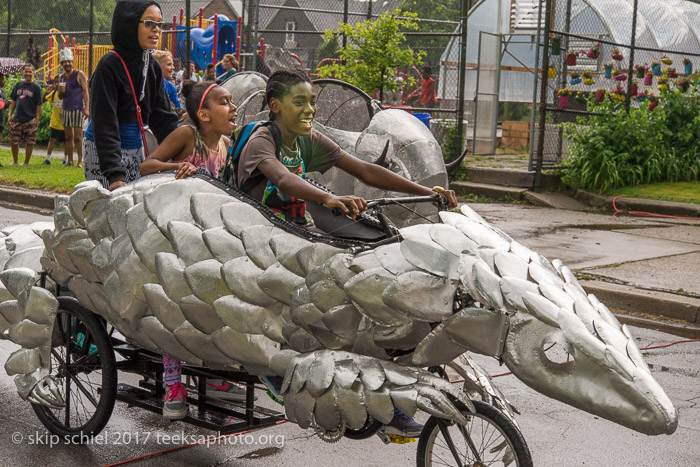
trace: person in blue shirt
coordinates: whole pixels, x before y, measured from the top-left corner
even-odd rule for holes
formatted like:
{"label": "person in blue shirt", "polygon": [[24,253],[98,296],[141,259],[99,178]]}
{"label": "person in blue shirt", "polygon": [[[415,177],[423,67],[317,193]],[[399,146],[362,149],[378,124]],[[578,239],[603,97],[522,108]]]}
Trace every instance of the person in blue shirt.
{"label": "person in blue shirt", "polygon": [[182,114],[182,106],[178,96],[178,92],[174,83],[174,76],[173,74],[175,69],[173,57],[171,52],[163,50],[157,50],[153,52],[153,57],[157,60],[161,67],[163,75],[164,86],[167,94],[175,109],[180,109],[180,111],[176,110],[177,114]]}

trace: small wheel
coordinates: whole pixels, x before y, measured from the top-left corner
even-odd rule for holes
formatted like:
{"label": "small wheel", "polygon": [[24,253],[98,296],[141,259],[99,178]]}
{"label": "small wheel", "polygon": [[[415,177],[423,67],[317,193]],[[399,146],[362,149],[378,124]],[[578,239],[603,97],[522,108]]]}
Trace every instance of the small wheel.
{"label": "small wheel", "polygon": [[58,297],[59,304],[54,325],[51,354],[51,368],[50,375],[54,378],[66,405],[64,409],[54,409],[34,404],[32,406],[41,423],[52,433],[65,438],[72,442],[79,443],[97,434],[105,427],[112,413],[116,399],[117,381],[116,362],[111,342],[102,323],[92,312],[81,306],[77,300],[67,297]]}
{"label": "small wheel", "polygon": [[347,426],[345,430],[344,436],[350,439],[357,440],[367,439],[376,434],[383,425],[381,422],[368,415],[365,424],[359,429],[353,429]]}
{"label": "small wheel", "polygon": [[495,466],[531,467],[533,465],[528,446],[517,427],[497,409],[481,401],[473,400],[477,414],[473,414],[465,408],[462,412],[469,422],[464,426],[431,416],[426,423],[419,439],[417,450],[417,467],[431,467],[435,465],[456,465],[476,467]]}

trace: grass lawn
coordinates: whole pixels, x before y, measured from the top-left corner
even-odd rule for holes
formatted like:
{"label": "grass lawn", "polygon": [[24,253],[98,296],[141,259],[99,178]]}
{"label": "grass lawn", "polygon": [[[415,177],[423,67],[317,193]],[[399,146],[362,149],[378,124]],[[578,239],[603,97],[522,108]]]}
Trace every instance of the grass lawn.
{"label": "grass lawn", "polygon": [[11,152],[7,150],[0,150],[0,162],[3,166],[0,170],[0,184],[18,186],[26,188],[31,188],[70,194],[73,190],[74,186],[84,180],[83,168],[62,166],[61,159],[52,159],[52,165],[43,165],[44,156],[33,155],[28,166],[21,165],[24,160],[24,148],[20,147],[19,158],[20,165],[14,166]]}
{"label": "grass lawn", "polygon": [[661,200],[688,203],[700,204],[700,182],[677,182],[673,183],[667,182],[662,183],[658,183],[619,188],[608,190],[605,194],[611,196],[624,195],[629,197]]}

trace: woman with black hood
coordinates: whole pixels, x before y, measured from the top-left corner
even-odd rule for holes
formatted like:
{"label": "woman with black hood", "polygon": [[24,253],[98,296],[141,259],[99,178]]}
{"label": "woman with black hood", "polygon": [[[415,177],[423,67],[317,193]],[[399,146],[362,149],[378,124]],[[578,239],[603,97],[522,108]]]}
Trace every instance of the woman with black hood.
{"label": "woman with black hood", "polygon": [[161,9],[157,2],[150,0],[118,0],[114,11],[111,32],[111,37],[115,53],[106,53],[99,62],[90,80],[90,114],[92,118],[85,133],[83,145],[85,179],[90,180],[99,180],[106,189],[113,190],[139,178],[139,168],[144,159],[144,149],[134,96],[136,94],[143,124],[148,125],[160,143],[177,127],[178,117],[171,109],[169,100],[164,88],[162,71],[156,60],[151,57],[151,51],[157,47],[164,25]]}

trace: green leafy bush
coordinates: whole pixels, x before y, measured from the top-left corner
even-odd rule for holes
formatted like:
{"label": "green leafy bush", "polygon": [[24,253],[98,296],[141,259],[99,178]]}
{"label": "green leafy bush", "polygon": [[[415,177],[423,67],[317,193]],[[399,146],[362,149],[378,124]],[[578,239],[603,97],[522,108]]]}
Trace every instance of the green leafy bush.
{"label": "green leafy bush", "polygon": [[626,112],[620,103],[608,98],[599,104],[589,101],[588,110],[595,113],[586,121],[580,118],[577,123],[562,124],[571,144],[570,155],[563,163],[568,172],[563,178],[565,182],[585,189],[602,192],[610,188],[665,181],[689,181],[698,180],[700,169],[700,78],[696,76],[690,90],[684,94],[680,89],[661,93],[658,107],[650,111],[648,101]]}

